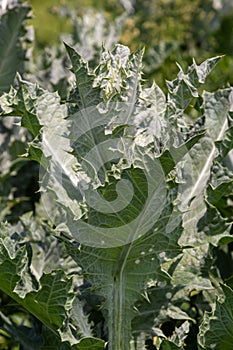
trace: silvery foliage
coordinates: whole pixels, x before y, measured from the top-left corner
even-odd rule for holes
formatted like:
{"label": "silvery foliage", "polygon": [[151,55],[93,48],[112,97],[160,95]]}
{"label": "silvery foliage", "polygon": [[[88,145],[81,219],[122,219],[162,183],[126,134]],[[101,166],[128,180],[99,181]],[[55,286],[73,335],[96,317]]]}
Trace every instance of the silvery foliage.
{"label": "silvery foliage", "polygon": [[[167,97],[156,84],[144,86],[141,75],[142,51],[131,54],[127,47],[117,44],[112,51],[103,50],[98,67],[92,69],[74,49],[66,45],[76,82],[66,103],[61,102],[58,94],[49,92],[23,80],[18,80],[18,89],[12,88],[9,94],[4,94],[0,101],[3,113],[12,114],[21,106],[22,125],[30,129],[34,137],[28,148],[28,157],[41,163],[41,182],[42,199],[41,204],[49,222],[66,246],[70,256],[102,298],[110,349],[128,349],[132,341],[132,331],[140,343],[140,325],[137,320],[137,315],[151,334],[159,335],[158,343],[162,346],[170,345],[182,349],[189,327],[190,317],[174,304],[193,289],[212,295],[213,289],[206,264],[212,246],[218,246],[219,242],[232,239],[230,233],[230,214],[222,215],[218,199],[227,200],[232,190],[232,170],[221,164],[232,149],[232,119],[231,115],[232,91],[231,87],[215,92],[199,92],[199,88],[221,57],[216,57],[205,61],[198,66],[194,60],[186,74],[180,66],[177,78],[167,82],[168,92]],[[92,342],[92,333],[87,323],[79,324],[82,306],[70,293],[63,301],[65,306],[60,312],[61,317],[55,316],[56,330],[62,339],[81,346],[85,336]],[[19,295],[26,296],[25,303],[29,308],[30,294],[36,291],[45,299],[47,283],[57,283],[57,288],[65,293],[64,276],[54,273],[40,278],[40,287],[34,285],[31,268],[28,283],[24,284],[20,276],[15,287]],[[160,306],[153,301],[154,310],[149,313],[135,304],[141,294],[147,298],[147,293],[152,287],[165,296]],[[168,340],[158,329],[158,324],[167,316],[188,321]],[[201,342],[208,344],[212,317],[203,324]],[[198,101],[196,112],[200,115],[194,122],[187,110],[194,101]],[[43,308],[44,322],[49,326],[49,316]],[[8,244],[3,236],[4,247]],[[53,304],[57,298],[54,293]],[[4,289],[9,288],[6,282]],[[166,312],[162,311],[166,304]]]}

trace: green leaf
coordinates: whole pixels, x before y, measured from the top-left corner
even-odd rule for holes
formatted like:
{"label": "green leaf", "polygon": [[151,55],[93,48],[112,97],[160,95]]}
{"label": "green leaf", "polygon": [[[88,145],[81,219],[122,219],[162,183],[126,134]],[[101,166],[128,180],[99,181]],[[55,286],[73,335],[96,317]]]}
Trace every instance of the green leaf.
{"label": "green leaf", "polygon": [[213,161],[216,156],[216,148],[214,142],[223,140],[225,131],[227,130],[228,124],[228,113],[230,106],[229,97],[232,89],[225,89],[217,91],[216,93],[211,93],[203,92],[203,104],[205,116],[205,124],[207,136],[200,139],[200,140],[197,144],[193,146],[189,153],[186,157],[186,161],[181,171],[186,174],[188,182],[183,186],[186,187],[182,196],[182,200],[191,200],[193,196],[198,195],[206,185],[209,178],[212,164]]}
{"label": "green leaf", "polygon": [[222,285],[223,295],[223,300],[216,301],[216,305],[212,313],[206,314],[203,322],[201,326],[200,335],[199,339],[201,344],[205,350],[209,350],[213,349],[218,350],[228,350],[232,349],[233,339],[232,331],[233,325],[233,307],[232,309],[233,301],[233,292],[231,288],[226,286],[227,285]]}
{"label": "green leaf", "polygon": [[181,346],[178,346],[174,343],[168,340],[163,340],[159,349],[162,350],[183,350],[185,349]]}
{"label": "green leaf", "polygon": [[194,86],[198,86],[199,84],[203,84],[210,73],[215,67],[219,61],[224,57],[222,56],[215,56],[217,57],[210,58],[201,63],[199,66],[196,63],[194,59],[193,61],[193,65],[189,68],[188,73],[188,75],[192,82]]}
{"label": "green leaf", "polygon": [[173,147],[175,146],[171,145],[169,150],[167,150],[161,155],[160,160],[165,173],[166,174],[168,174],[175,166],[178,162],[182,160],[182,159],[192,148],[205,134],[204,132],[200,132],[200,133],[191,138],[186,142],[182,144],[178,147]]}
{"label": "green leaf", "polygon": [[22,80],[20,76],[17,76],[19,86],[17,90],[13,88],[11,88],[9,93],[4,93],[0,98],[1,114],[7,116],[22,116],[21,125],[26,128],[31,132],[34,137],[38,135],[41,127],[38,120],[36,116],[37,99],[42,93],[43,95],[43,90],[36,85]]}
{"label": "green leaf", "polygon": [[[171,263],[163,267],[167,271],[173,270],[172,277],[172,284],[176,286],[183,286],[186,291],[194,289],[203,291],[212,289],[209,274],[211,255],[208,259],[211,250],[209,244],[217,245],[231,242],[230,229],[231,227],[221,215],[216,208],[210,208],[205,202],[205,189],[207,185],[212,179],[212,165],[218,155],[215,145],[210,138],[214,141],[219,140],[219,145],[223,141],[225,132],[228,126],[228,112],[230,107],[229,100],[231,89],[227,89],[215,94],[206,95],[205,100],[210,102],[205,103],[206,117],[205,122],[202,127],[206,129],[206,135],[198,140],[184,157],[181,162],[175,167],[180,170],[177,177],[179,197],[181,208],[188,211],[184,214],[183,221],[184,231],[178,243],[184,247],[183,253],[180,259],[173,259],[174,271]],[[222,177],[219,183],[228,181]],[[219,202],[218,208],[222,207]],[[170,163],[165,163],[167,167]],[[189,204],[185,207],[184,203]],[[164,155],[167,155],[167,150]]]}
{"label": "green leaf", "polygon": [[224,135],[222,142],[220,141],[216,141],[216,146],[219,152],[219,155],[220,159],[224,159],[227,155],[233,148],[233,127],[229,127],[231,128],[227,129]]}
{"label": "green leaf", "polygon": [[[91,329],[83,310],[83,305],[74,296],[72,289],[72,279],[67,277],[65,270],[70,271],[67,267],[68,260],[63,271],[57,269],[48,273],[44,272],[50,262],[43,255],[43,249],[39,250],[37,245],[28,242],[25,238],[25,234],[19,224],[16,227],[8,225],[1,225],[0,240],[0,278],[2,282],[0,287],[2,291],[7,294],[41,321],[45,325],[56,334],[58,338],[73,345],[78,344],[82,338],[89,338],[89,342],[94,342]],[[30,223],[30,229],[34,228],[34,235],[39,233],[39,229],[35,224]],[[53,254],[57,251],[53,240],[51,241]],[[30,218],[24,217],[24,229],[27,229],[27,221]],[[59,267],[61,267],[61,262],[58,257],[58,262],[52,262],[54,265],[59,262]],[[102,341],[96,340],[96,344],[103,344]],[[42,241],[44,248],[47,243]],[[34,276],[33,272],[37,276],[38,282]],[[39,254],[39,260],[36,259]]]}
{"label": "green leaf", "polygon": [[26,32],[25,23],[26,19],[30,18],[30,5],[26,4],[9,9],[1,16],[0,21],[0,94],[9,90],[11,84],[13,84],[14,78],[17,71],[22,72],[23,71],[24,63],[26,56],[26,52],[22,45],[23,41],[26,41]]}
{"label": "green leaf", "polygon": [[62,327],[62,325],[66,316],[66,305],[71,297],[68,293],[72,282],[67,280],[63,272],[59,271],[57,273],[43,274],[40,280],[40,288],[30,270],[29,260],[30,262],[31,247],[24,244],[18,248],[18,237],[20,237],[18,233],[14,233],[14,227],[10,227],[5,225],[1,227],[1,241],[0,250],[1,248],[0,263],[1,289],[22,305],[53,330],[57,330]]}
{"label": "green leaf", "polygon": [[19,112],[22,117],[21,125],[26,128],[31,132],[34,137],[38,135],[41,127],[38,120],[36,116],[37,103],[37,99],[43,92],[44,91],[35,84],[30,83],[23,81],[20,77],[18,78],[19,82],[19,88],[16,95],[17,99],[17,108]]}
{"label": "green leaf", "polygon": [[228,113],[230,109],[230,96],[232,93],[232,88],[225,89],[219,90],[213,93],[208,92],[204,90],[203,97],[203,105],[205,116],[205,125],[208,131],[211,138],[215,141],[223,140],[226,131],[228,127]]}
{"label": "green leaf", "polygon": [[86,108],[91,106],[95,106],[99,103],[100,99],[99,94],[99,89],[93,87],[94,78],[95,76],[89,70],[87,63],[85,63],[80,55],[72,48],[66,44],[65,45],[66,49],[69,55],[72,65],[73,65],[72,70],[75,75],[76,79],[76,88],[71,92],[70,101],[77,103],[78,107],[81,109]]}
{"label": "green leaf", "polygon": [[208,186],[207,191],[207,200],[211,205],[215,206],[222,215],[224,217],[229,217],[229,220],[232,216],[231,213],[228,214],[228,209],[229,211],[232,206],[229,201],[229,198],[233,197],[233,180],[230,181],[224,182],[222,182],[218,187],[214,188],[210,185]]}
{"label": "green leaf", "polygon": [[[142,291],[150,280],[154,281],[169,278],[160,268],[160,260],[159,255],[163,259],[176,256],[179,252],[179,248],[177,244],[177,239],[181,231],[180,226],[175,230],[171,236],[167,231],[169,226],[168,216],[164,214],[157,223],[154,232],[149,233],[140,239],[122,247],[100,249],[82,246],[79,252],[69,244],[68,246],[69,252],[78,264],[82,266],[88,279],[92,284],[97,294],[101,294],[105,299],[104,306],[107,310],[110,344],[111,348],[127,348],[131,329],[130,321],[135,315],[132,306],[136,300],[140,297],[140,291]],[[119,337],[117,332],[121,332]]]}
{"label": "green leaf", "polygon": [[[155,337],[157,336],[166,337],[158,333],[161,325],[172,320],[180,322],[182,320],[187,321],[185,320],[193,321],[187,313],[180,309],[180,304],[182,301],[181,297],[179,297],[179,287],[175,287],[168,281],[158,282],[154,281],[155,286],[150,286],[147,291],[147,297],[142,300],[138,300],[135,304],[138,314],[132,321],[132,327],[134,334],[138,335],[143,331],[151,334]],[[175,338],[179,332],[180,335],[184,334],[180,328],[180,332],[175,330],[172,336]],[[187,335],[187,330],[189,329],[188,324],[184,324],[186,330],[185,334]],[[154,283],[151,281],[151,285]],[[163,332],[160,330],[161,334]],[[171,273],[171,269],[169,272]]]}
{"label": "green leaf", "polygon": [[14,234],[14,228],[3,224],[1,226],[1,244],[0,251],[1,267],[0,267],[2,282],[1,288],[4,290],[9,290],[7,291],[13,294],[14,290],[18,293],[21,298],[24,298],[27,292],[33,290],[36,286],[36,282],[27,266],[29,260],[30,248],[24,245],[17,250],[18,233]]}
{"label": "green leaf", "polygon": [[104,341],[96,338],[86,338],[82,339],[78,345],[78,349],[81,350],[102,350],[106,347],[103,345],[105,345]]}
{"label": "green leaf", "polygon": [[171,111],[171,118],[173,113],[179,115],[181,111],[185,110],[186,108],[194,98],[198,97],[198,89],[199,85],[204,83],[206,78],[214,67],[215,67],[217,63],[221,58],[221,55],[213,58],[208,59],[202,63],[198,66],[195,62],[189,67],[187,74],[184,73],[182,68],[179,65],[179,71],[178,76],[175,80],[171,81],[167,81],[167,86],[169,91],[168,98],[168,104]]}
{"label": "green leaf", "polygon": [[43,325],[41,334],[43,342],[41,345],[40,350],[51,350],[55,349],[66,350],[77,349],[77,347],[73,347],[69,344],[66,342],[62,342],[61,344],[60,338],[49,329]]}

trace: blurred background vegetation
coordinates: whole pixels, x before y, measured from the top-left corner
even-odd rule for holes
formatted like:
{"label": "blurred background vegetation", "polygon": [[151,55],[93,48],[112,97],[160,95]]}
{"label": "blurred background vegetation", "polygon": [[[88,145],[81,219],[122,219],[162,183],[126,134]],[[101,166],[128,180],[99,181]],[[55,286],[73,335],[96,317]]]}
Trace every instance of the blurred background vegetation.
{"label": "blurred background vegetation", "polygon": [[79,12],[80,16],[88,8],[94,8],[97,10],[104,10],[104,1],[85,0],[85,2],[81,0],[28,0],[30,1],[25,1],[30,3],[32,7],[34,16],[32,23],[35,29],[37,47],[42,48],[48,45],[55,44],[59,38],[59,34],[71,31],[71,24],[69,20],[63,18],[58,16],[59,12],[61,6],[68,6]]}
{"label": "blurred background vegetation", "polygon": [[144,71],[146,78],[153,79],[165,89],[165,79],[171,80],[177,72],[176,62],[186,62],[187,66],[191,63],[193,56],[198,63],[209,57],[216,55],[225,55],[221,62],[217,71],[209,77],[208,88],[212,90],[223,87],[228,83],[232,84],[233,80],[233,4],[232,0],[123,0],[100,0],[96,1],[92,0],[44,0],[30,0],[33,9],[34,17],[32,21],[35,29],[36,45],[36,52],[58,42],[61,33],[72,31],[72,18],[64,15],[64,9],[70,8],[72,13],[80,17],[86,13],[88,8],[92,8],[94,12],[101,12],[108,22],[125,13],[126,13],[119,41],[127,45],[133,50],[143,46],[146,50]]}

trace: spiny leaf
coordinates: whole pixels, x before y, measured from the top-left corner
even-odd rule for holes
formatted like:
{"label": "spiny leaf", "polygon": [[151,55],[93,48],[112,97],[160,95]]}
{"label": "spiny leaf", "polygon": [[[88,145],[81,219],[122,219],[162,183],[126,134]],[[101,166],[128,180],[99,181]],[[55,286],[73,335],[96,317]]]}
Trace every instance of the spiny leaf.
{"label": "spiny leaf", "polygon": [[99,89],[93,87],[93,84],[95,76],[90,72],[88,68],[88,64],[84,62],[81,56],[72,48],[66,44],[65,45],[66,49],[69,55],[72,65],[73,65],[72,70],[75,75],[76,79],[76,87],[71,93],[70,98],[69,98],[71,102],[75,102],[78,106],[79,109],[83,109],[88,107],[95,106],[99,103],[100,99],[99,94]]}
{"label": "spiny leaf", "polygon": [[[74,300],[74,294],[72,291],[72,278],[68,279],[66,273],[60,270],[55,270],[49,273],[44,272],[45,267],[41,260],[37,261],[34,255],[34,248],[32,244],[25,242],[25,235],[20,235],[20,226],[16,227],[8,225],[2,225],[1,229],[0,250],[0,278],[2,282],[0,287],[2,291],[12,297],[17,303],[21,305],[41,321],[51,330],[57,334],[57,337],[71,344],[79,344],[80,338],[89,338],[85,341],[93,342],[93,344],[103,344],[103,342],[98,340],[94,341],[90,327],[85,319],[83,307],[79,302]],[[32,271],[36,273],[39,280],[38,282],[33,275]],[[34,267],[35,263],[43,265]],[[78,315],[83,317],[80,320]],[[44,258],[41,254],[39,258]],[[38,250],[35,251],[38,255]]]}
{"label": "spiny leaf", "polygon": [[167,81],[167,85],[169,90],[168,99],[168,103],[171,111],[179,116],[180,112],[186,109],[189,104],[194,98],[198,97],[198,89],[199,85],[204,83],[206,78],[211,71],[220,59],[221,59],[221,55],[216,57],[212,58],[205,61],[198,66],[195,62],[189,68],[187,74],[185,74],[179,65],[179,71],[178,76],[175,80],[171,81]]}
{"label": "spiny leaf", "polygon": [[224,294],[224,300],[220,300],[216,302],[216,305],[212,313],[206,314],[203,322],[201,326],[200,337],[200,342],[205,350],[213,350],[211,349],[220,350],[228,350],[232,349],[233,339],[232,331],[233,323],[233,307],[232,309],[233,301],[233,292],[231,288],[225,285],[222,285],[222,289]]}

